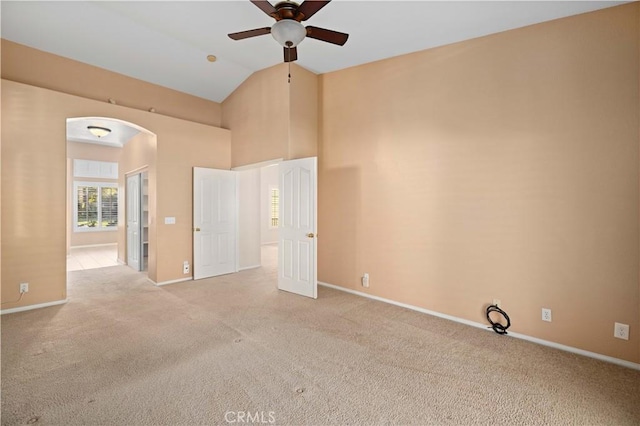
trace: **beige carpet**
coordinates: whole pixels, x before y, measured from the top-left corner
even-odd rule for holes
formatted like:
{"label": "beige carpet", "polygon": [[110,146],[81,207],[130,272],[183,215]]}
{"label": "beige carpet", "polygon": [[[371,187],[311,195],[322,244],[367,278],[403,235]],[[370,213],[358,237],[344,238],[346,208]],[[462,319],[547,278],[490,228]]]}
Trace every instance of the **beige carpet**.
{"label": "beige carpet", "polygon": [[275,268],[265,267],[233,275],[157,288],[124,265],[96,270],[70,272],[69,303],[61,306],[2,316],[2,424],[114,425],[267,424],[514,424],[640,425],[640,372],[503,336],[321,287],[316,301],[275,290]]}

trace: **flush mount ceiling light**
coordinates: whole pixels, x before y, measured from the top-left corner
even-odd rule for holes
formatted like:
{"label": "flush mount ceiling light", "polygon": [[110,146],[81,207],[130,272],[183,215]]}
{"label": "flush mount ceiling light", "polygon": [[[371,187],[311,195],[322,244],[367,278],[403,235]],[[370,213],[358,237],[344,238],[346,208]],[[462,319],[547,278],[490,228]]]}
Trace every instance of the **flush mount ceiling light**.
{"label": "flush mount ceiling light", "polygon": [[111,132],[111,129],[103,127],[97,126],[86,126],[90,133],[99,138],[103,137],[107,135]]}
{"label": "flush mount ceiling light", "polygon": [[299,22],[289,19],[284,19],[276,22],[271,28],[271,34],[278,43],[284,47],[291,48],[297,46],[306,36],[307,32],[304,26]]}

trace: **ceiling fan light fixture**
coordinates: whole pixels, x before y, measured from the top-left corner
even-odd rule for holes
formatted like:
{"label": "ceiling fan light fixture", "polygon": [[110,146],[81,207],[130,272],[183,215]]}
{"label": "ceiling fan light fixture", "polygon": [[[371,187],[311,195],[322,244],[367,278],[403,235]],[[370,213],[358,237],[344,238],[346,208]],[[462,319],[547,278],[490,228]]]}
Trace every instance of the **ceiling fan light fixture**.
{"label": "ceiling fan light fixture", "polygon": [[290,19],[283,19],[276,22],[271,28],[271,33],[274,38],[281,46],[291,48],[297,46],[305,37],[307,32],[304,26],[300,22]]}
{"label": "ceiling fan light fixture", "polygon": [[88,129],[90,133],[99,138],[103,137],[107,135],[111,132],[111,129],[105,128],[106,127],[94,126],[87,126],[87,130]]}

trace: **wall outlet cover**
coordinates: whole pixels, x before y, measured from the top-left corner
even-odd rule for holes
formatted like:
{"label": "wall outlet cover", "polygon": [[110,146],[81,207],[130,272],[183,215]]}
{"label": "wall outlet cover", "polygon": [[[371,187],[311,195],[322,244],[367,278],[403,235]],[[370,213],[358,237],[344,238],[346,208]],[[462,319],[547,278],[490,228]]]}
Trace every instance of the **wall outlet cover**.
{"label": "wall outlet cover", "polygon": [[542,308],[542,320],[547,322],[551,322],[552,320],[552,316],[551,309],[546,308]]}
{"label": "wall outlet cover", "polygon": [[629,340],[629,325],[615,322],[614,327],[614,337],[625,340]]}
{"label": "wall outlet cover", "polygon": [[367,273],[365,273],[362,278],[362,286],[366,288],[370,287],[369,286],[369,274]]}

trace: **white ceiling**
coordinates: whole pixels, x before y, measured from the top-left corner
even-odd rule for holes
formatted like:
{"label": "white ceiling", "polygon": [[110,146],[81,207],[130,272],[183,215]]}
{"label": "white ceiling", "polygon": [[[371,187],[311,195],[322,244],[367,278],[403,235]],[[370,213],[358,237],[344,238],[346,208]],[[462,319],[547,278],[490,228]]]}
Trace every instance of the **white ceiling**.
{"label": "white ceiling", "polygon": [[[129,123],[117,119],[98,117],[80,117],[76,118],[71,118],[67,119],[67,141],[90,143],[118,148],[122,148],[124,144],[140,132],[140,130]],[[101,137],[95,136],[89,132],[87,126],[95,126],[102,127],[112,130],[108,135]]]}
{"label": "white ceiling", "polygon": [[[269,35],[238,41],[230,40],[226,34],[271,25],[274,21],[247,0],[219,1],[1,1],[1,36],[6,39],[220,103],[253,72],[283,62],[282,48]],[[382,59],[537,23],[617,5],[625,2],[605,1],[371,1],[335,0],[304,23],[348,33],[350,37],[345,46],[341,47],[311,39],[304,40],[298,47],[298,64],[318,74],[329,72]],[[217,55],[218,61],[212,64],[205,59],[208,54]]]}

